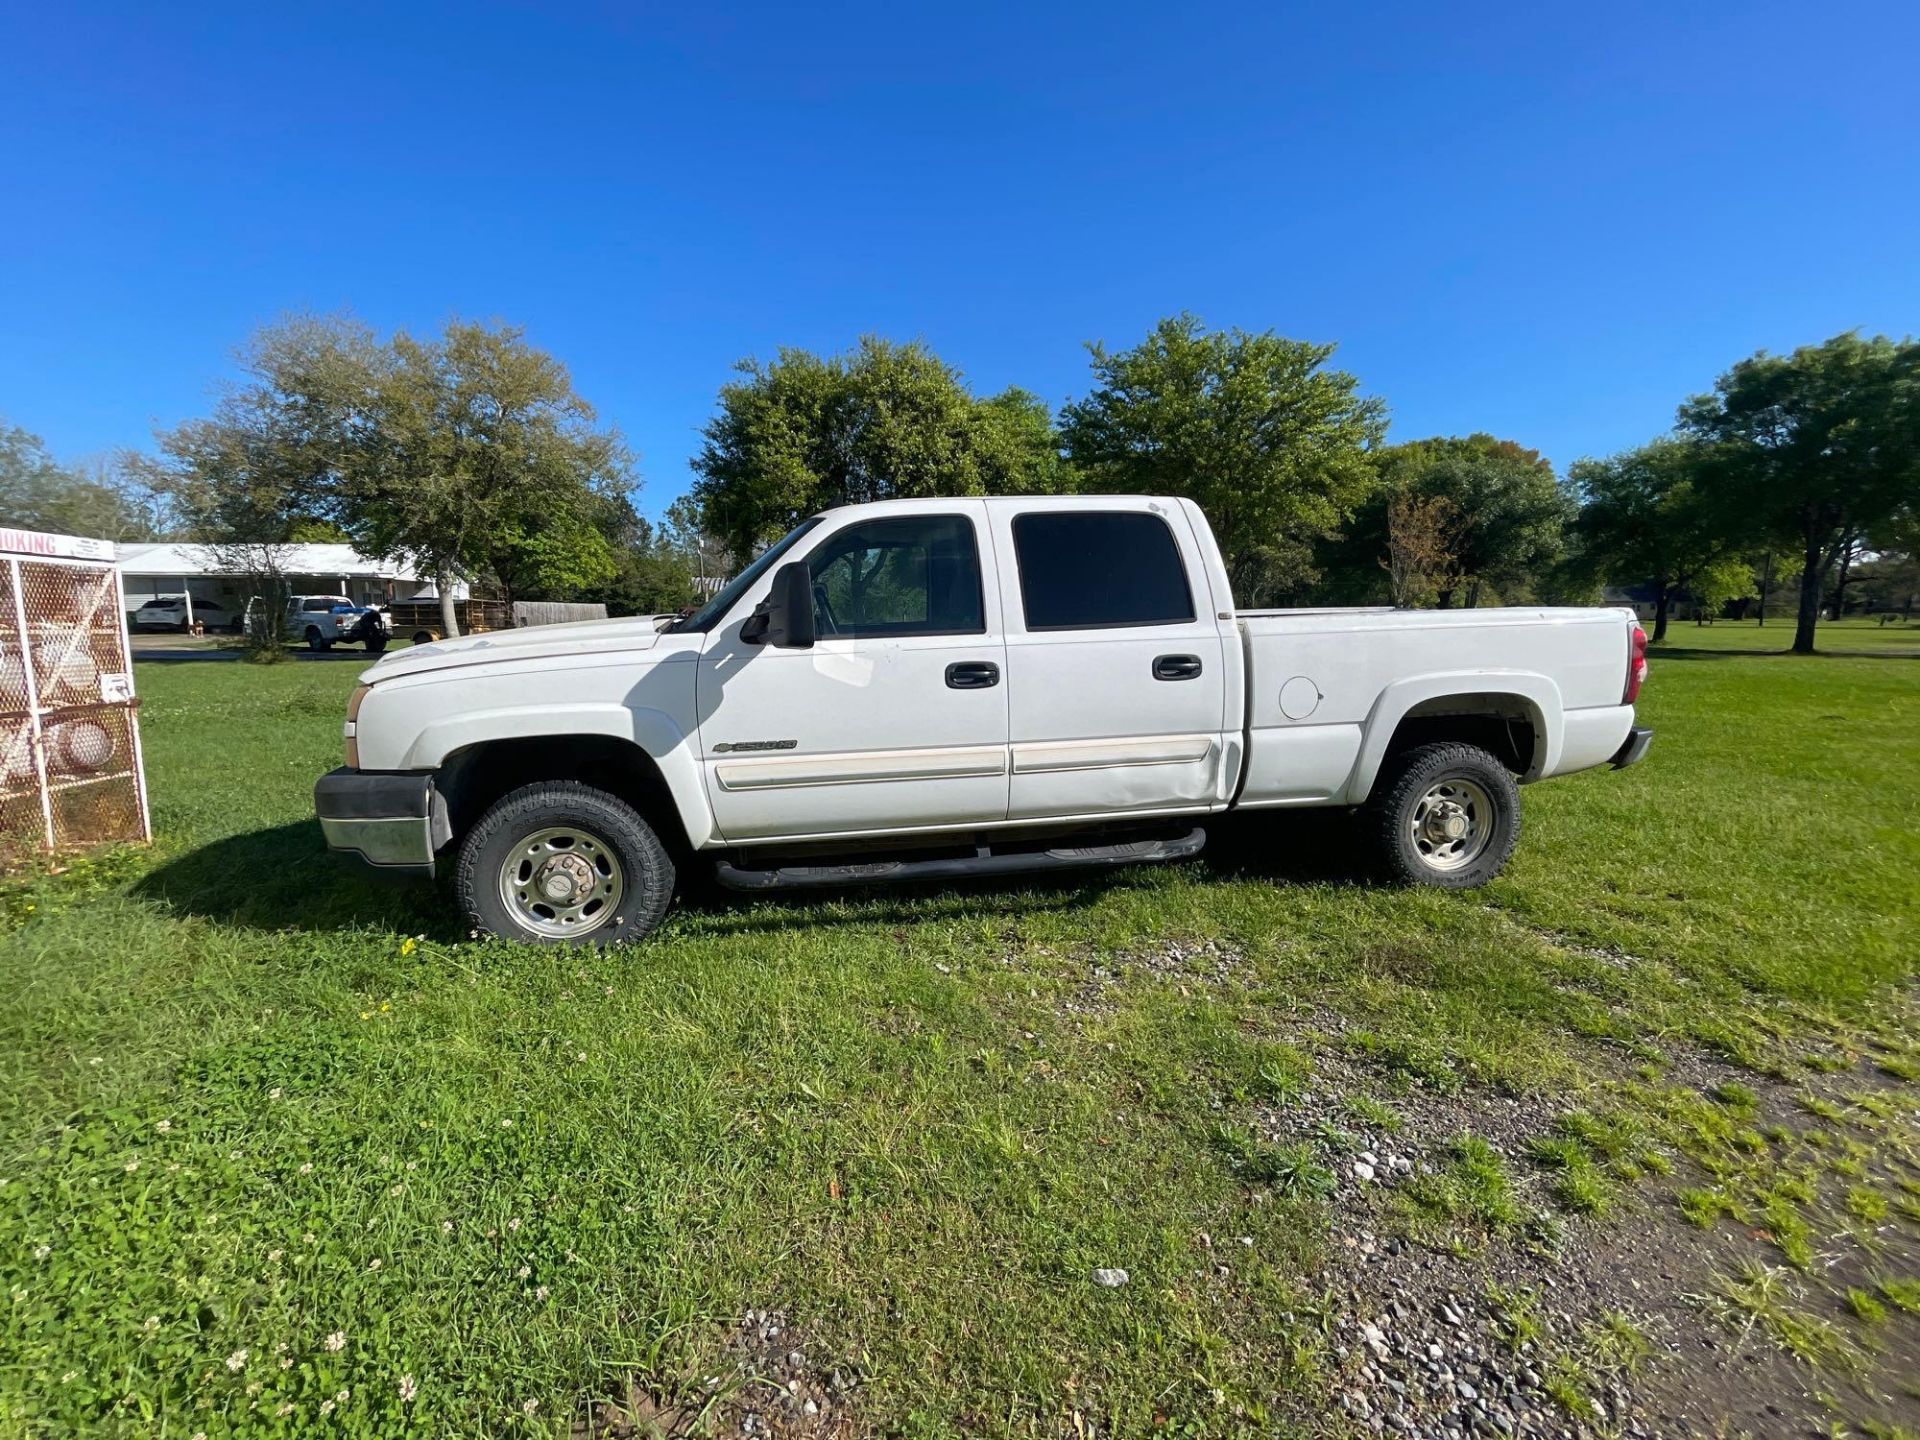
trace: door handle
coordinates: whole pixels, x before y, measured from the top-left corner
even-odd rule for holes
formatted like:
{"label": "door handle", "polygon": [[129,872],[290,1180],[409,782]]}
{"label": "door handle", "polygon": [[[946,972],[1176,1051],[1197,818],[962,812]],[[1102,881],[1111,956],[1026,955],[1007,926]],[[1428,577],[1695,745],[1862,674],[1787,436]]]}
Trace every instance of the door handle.
{"label": "door handle", "polygon": [[999,665],[989,661],[973,661],[952,663],[945,669],[945,683],[951,689],[976,689],[989,688],[997,685],[1000,677]]}
{"label": "door handle", "polygon": [[1203,666],[1200,657],[1186,654],[1160,655],[1153,660],[1152,671],[1155,680],[1168,681],[1188,680],[1201,676]]}

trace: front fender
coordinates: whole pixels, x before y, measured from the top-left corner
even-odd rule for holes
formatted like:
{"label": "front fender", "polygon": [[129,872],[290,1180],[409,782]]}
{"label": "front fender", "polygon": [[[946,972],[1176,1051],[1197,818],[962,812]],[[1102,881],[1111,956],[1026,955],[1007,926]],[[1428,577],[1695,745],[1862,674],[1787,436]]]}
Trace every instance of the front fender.
{"label": "front fender", "polygon": [[693,739],[672,715],[663,710],[610,703],[531,704],[460,712],[430,722],[417,734],[398,767],[405,770],[436,771],[453,752],[490,741],[598,734],[632,742],[654,760],[671,794],[690,844],[697,849],[711,841],[713,824],[694,754]]}
{"label": "front fender", "polygon": [[1377,698],[1363,726],[1362,743],[1341,799],[1352,806],[1367,800],[1397,728],[1410,712],[1424,703],[1455,697],[1478,696],[1517,701],[1527,713],[1537,739],[1526,780],[1552,773],[1564,743],[1562,695],[1554,681],[1538,672],[1473,670],[1434,673],[1412,677],[1388,685]]}

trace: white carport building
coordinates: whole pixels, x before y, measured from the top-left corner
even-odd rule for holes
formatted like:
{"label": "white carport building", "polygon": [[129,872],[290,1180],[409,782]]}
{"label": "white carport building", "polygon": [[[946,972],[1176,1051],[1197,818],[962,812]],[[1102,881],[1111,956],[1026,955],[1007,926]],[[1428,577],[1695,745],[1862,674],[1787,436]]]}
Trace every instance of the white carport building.
{"label": "white carport building", "polygon": [[[246,598],[243,578],[219,570],[215,556],[204,547],[190,543],[134,543],[119,546],[126,609],[131,612],[149,600],[185,595],[190,606],[211,601],[237,616],[244,610]],[[358,604],[382,604],[409,599],[432,586],[401,565],[364,556],[347,544],[309,543],[283,546],[282,561],[293,594],[344,595]]]}

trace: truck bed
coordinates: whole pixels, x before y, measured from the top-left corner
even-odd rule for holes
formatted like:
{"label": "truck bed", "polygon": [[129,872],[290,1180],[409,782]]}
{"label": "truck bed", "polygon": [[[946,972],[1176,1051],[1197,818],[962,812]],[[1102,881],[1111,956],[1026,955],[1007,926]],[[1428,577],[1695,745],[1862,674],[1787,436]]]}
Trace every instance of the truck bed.
{"label": "truck bed", "polygon": [[[1364,795],[1402,724],[1480,704],[1479,696],[1496,696],[1527,781],[1603,762],[1626,740],[1633,710],[1620,704],[1629,651],[1629,623],[1619,609],[1526,607],[1434,611],[1359,608],[1246,611],[1237,616],[1246,659],[1247,764],[1238,803],[1245,808],[1342,803]],[[1474,673],[1477,696],[1461,697],[1459,676]]]}

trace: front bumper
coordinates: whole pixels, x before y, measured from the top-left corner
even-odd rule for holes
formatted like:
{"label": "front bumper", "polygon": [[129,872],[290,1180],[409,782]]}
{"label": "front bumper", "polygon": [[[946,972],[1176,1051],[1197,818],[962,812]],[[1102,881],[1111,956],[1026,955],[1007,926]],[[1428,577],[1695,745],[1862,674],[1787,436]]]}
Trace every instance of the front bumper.
{"label": "front bumper", "polygon": [[1650,727],[1633,726],[1626,740],[1612,758],[1610,763],[1614,769],[1620,769],[1637,763],[1644,757],[1654,735]]}
{"label": "front bumper", "polygon": [[451,825],[445,800],[434,787],[431,775],[412,773],[368,772],[342,767],[322,776],[314,787],[315,808],[329,849],[354,855],[380,870],[431,876],[435,868],[435,853],[451,839]]}

